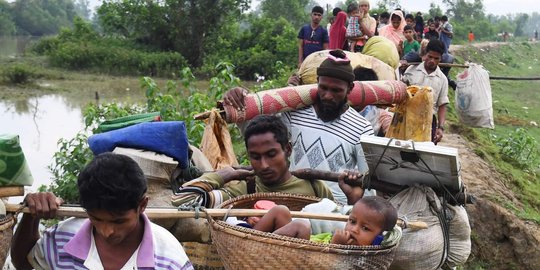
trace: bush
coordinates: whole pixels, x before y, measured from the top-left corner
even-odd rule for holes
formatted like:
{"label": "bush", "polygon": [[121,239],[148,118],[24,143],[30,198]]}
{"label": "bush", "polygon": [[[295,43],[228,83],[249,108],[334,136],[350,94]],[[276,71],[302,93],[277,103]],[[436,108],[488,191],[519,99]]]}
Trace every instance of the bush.
{"label": "bush", "polygon": [[16,84],[23,84],[27,83],[36,78],[36,75],[34,69],[26,65],[19,64],[15,64],[6,68],[3,73],[3,75],[9,83]]}
{"label": "bush", "polygon": [[[134,105],[125,106],[114,103],[102,105],[91,105],[83,111],[85,128],[72,140],[62,139],[58,142],[59,149],[54,155],[52,164],[49,168],[55,177],[51,186],[40,189],[51,191],[70,203],[77,203],[78,195],[76,182],[78,175],[83,168],[93,157],[87,143],[88,134],[92,133],[100,122],[106,120],[138,113],[160,111],[162,119],[166,121],[180,120],[185,122],[190,143],[197,146],[201,141],[205,126],[203,121],[193,119],[194,114],[208,110],[215,106],[215,101],[221,98],[222,94],[231,87],[238,86],[241,81],[232,73],[234,66],[228,63],[221,63],[214,68],[218,71],[216,77],[211,78],[208,90],[200,90],[195,87],[195,78],[189,68],[182,69],[178,81],[168,81],[165,87],[161,89],[152,78],[146,77],[141,78],[141,85],[146,91],[147,102],[145,107]],[[241,141],[238,129],[233,129],[232,136],[234,141]]]}
{"label": "bush", "polygon": [[47,38],[42,39],[31,49],[36,53],[49,56],[52,65],[59,67],[70,69],[83,69],[96,70],[113,74],[124,74],[154,76],[170,76],[174,72],[187,66],[187,62],[183,56],[176,52],[151,52],[146,48],[139,46],[128,40],[100,37],[96,31],[87,23],[81,20],[75,20],[73,29],[63,29],[57,37]]}
{"label": "bush", "polygon": [[496,139],[496,143],[500,148],[500,152],[503,157],[517,167],[524,169],[534,170],[538,165],[540,155],[537,142],[534,137],[527,133],[526,129],[522,128],[518,128],[506,137],[501,137]]}

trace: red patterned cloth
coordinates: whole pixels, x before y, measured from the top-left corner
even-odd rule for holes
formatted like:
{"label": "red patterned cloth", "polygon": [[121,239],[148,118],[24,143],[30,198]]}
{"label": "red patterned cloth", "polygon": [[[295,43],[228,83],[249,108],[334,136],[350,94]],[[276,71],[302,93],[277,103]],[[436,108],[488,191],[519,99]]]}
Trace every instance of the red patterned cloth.
{"label": "red patterned cloth", "polygon": [[[311,85],[293,86],[283,88],[268,90],[250,94],[245,99],[246,106],[244,111],[238,111],[232,106],[223,104],[225,115],[225,120],[230,123],[237,123],[249,120],[260,114],[272,114],[304,108],[312,105],[317,94],[317,84],[311,84]],[[349,95],[349,104],[362,107],[368,105],[386,105],[399,103],[407,97],[406,86],[402,81],[366,81],[364,82],[354,81],[354,87]]]}

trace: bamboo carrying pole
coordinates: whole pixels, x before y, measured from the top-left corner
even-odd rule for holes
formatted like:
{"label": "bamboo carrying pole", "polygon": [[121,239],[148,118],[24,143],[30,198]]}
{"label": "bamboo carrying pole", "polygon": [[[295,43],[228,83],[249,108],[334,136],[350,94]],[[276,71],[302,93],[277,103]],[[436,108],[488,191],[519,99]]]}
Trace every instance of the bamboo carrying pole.
{"label": "bamboo carrying pole", "polygon": [[[203,211],[198,212],[194,211],[180,211],[176,208],[152,208],[150,207],[145,210],[146,215],[151,219],[164,219],[206,217],[207,214],[213,217],[222,217],[226,216],[245,217],[262,216],[268,212],[268,210],[244,209],[206,209]],[[312,213],[296,211],[291,211],[291,216],[295,218],[301,218],[316,219],[336,221],[342,221],[346,222],[349,219],[347,215],[324,213]],[[86,212],[82,207],[66,206],[60,206],[57,212],[57,217],[75,217],[84,218],[88,217]],[[406,223],[402,220],[398,219],[398,225],[404,227],[416,230],[429,228],[425,222],[411,221]],[[21,209],[21,205],[17,204],[6,204],[6,208],[7,212],[16,212]],[[24,207],[21,212],[24,213],[30,213],[29,207]]]}
{"label": "bamboo carrying pole", "polygon": [[0,187],[0,198],[3,197],[22,196],[24,195],[24,187],[22,186],[7,186],[3,187]]}

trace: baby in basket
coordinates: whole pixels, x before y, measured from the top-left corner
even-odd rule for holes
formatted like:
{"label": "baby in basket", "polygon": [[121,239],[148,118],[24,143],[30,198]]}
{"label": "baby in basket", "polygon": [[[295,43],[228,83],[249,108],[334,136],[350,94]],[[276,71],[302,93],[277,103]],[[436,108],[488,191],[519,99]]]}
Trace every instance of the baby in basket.
{"label": "baby in basket", "polygon": [[[365,245],[379,245],[383,238],[383,232],[388,231],[392,231],[397,221],[397,210],[386,200],[380,197],[374,196],[367,196],[357,201],[350,212],[349,217],[344,229],[337,229],[331,233],[325,233],[332,238],[327,241],[317,241],[335,244],[364,246]],[[271,208],[270,211],[259,220],[253,219],[247,221],[254,229],[266,232],[270,232],[281,235],[309,240],[312,232],[310,222],[304,219],[292,219],[289,209],[286,206],[278,205]]]}

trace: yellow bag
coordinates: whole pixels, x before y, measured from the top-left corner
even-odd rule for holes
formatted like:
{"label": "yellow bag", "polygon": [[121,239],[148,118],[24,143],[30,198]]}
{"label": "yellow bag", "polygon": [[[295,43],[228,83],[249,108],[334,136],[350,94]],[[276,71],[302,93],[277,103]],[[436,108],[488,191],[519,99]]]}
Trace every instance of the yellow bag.
{"label": "yellow bag", "polygon": [[393,138],[403,140],[412,140],[418,142],[431,141],[431,133],[433,117],[433,100],[432,89],[428,87],[410,86],[407,88],[408,98],[394,108],[394,115],[388,131],[385,136],[388,138]]}
{"label": "yellow bag", "polygon": [[221,117],[219,113],[214,108],[206,121],[206,125],[201,143],[200,149],[207,158],[214,169],[217,170],[229,166],[237,166],[238,164],[234,153],[231,139],[226,122]]}

